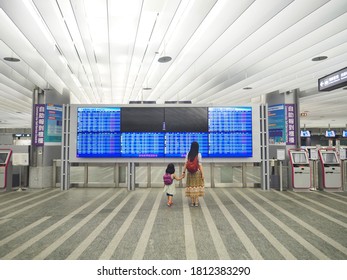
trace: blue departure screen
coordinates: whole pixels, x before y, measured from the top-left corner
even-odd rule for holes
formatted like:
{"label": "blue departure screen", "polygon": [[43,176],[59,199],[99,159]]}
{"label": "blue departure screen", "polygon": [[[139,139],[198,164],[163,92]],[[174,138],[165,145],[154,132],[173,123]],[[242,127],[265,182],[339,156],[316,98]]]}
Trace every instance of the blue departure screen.
{"label": "blue departure screen", "polygon": [[153,158],[164,157],[164,144],[165,146],[164,136],[165,134],[161,132],[160,133],[150,132],[125,132],[121,134],[121,157],[126,157]]}
{"label": "blue departure screen", "polygon": [[97,133],[110,132],[120,132],[120,116],[121,108],[110,108],[104,107],[102,108],[78,108],[77,115],[78,113],[78,132],[82,133],[85,132],[93,132]]}
{"label": "blue departure screen", "polygon": [[252,107],[213,107],[209,109],[209,157],[252,157]]}
{"label": "blue departure screen", "polygon": [[[200,126],[198,121],[191,122],[193,126],[184,126],[185,119],[174,118],[176,110],[169,110],[170,114],[165,114],[167,108],[155,108],[154,112],[160,112],[160,114],[153,114],[160,124],[165,123],[163,118],[167,116],[168,124],[172,124],[170,129],[163,131],[159,131],[159,126],[153,130],[144,127],[144,131],[140,131],[143,118],[135,114],[132,121],[129,109],[125,115],[128,121],[122,121],[122,108],[116,107],[83,107],[77,108],[77,157],[105,158],[114,157],[127,157],[142,158],[185,157],[190,148],[191,143],[195,141],[199,143],[199,150],[203,157],[252,157],[252,107],[240,106],[229,107],[211,107],[190,112],[202,119],[201,124],[205,122],[207,117],[208,125],[207,129]],[[151,108],[146,108],[145,115],[148,121],[150,118]],[[208,115],[197,113],[207,111]],[[135,112],[137,108],[132,108],[131,112]],[[184,127],[187,131],[179,131]],[[193,124],[198,125],[194,129]],[[189,111],[190,108],[183,108]]]}
{"label": "blue departure screen", "polygon": [[174,132],[170,133],[165,133],[165,157],[185,157],[188,152],[189,152],[190,148],[192,142],[195,141],[199,143],[199,151],[202,155],[204,157],[208,156],[208,133],[186,132]]}
{"label": "blue departure screen", "polygon": [[111,108],[103,107],[101,108],[78,108],[77,113],[77,157],[118,157],[121,155],[120,118],[120,108]]}
{"label": "blue departure screen", "polygon": [[77,138],[77,157],[117,157],[121,156],[121,135],[119,131],[115,133],[78,133]]}

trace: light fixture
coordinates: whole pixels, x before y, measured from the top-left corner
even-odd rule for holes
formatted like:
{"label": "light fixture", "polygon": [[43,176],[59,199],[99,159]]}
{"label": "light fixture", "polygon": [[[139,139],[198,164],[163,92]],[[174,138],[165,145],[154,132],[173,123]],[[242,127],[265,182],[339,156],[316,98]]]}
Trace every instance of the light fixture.
{"label": "light fixture", "polygon": [[243,90],[251,90],[253,88],[251,87],[244,87]]}
{"label": "light fixture", "polygon": [[318,56],[313,58],[312,57],[312,61],[320,61],[324,60],[328,58],[327,56]]}
{"label": "light fixture", "polygon": [[20,59],[13,57],[4,57],[4,60],[10,62],[19,62],[20,60]]}
{"label": "light fixture", "polygon": [[169,56],[163,56],[159,58],[158,61],[158,62],[162,63],[166,63],[172,60],[173,59]]}

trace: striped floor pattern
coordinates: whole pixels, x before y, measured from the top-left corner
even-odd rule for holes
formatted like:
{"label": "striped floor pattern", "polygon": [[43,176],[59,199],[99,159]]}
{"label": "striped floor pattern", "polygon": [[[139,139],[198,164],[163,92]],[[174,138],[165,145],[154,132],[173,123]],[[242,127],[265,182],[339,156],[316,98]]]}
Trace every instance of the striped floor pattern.
{"label": "striped floor pattern", "polygon": [[118,259],[129,260],[133,259],[176,260],[197,259],[207,260],[230,259],[241,260],[324,259],[347,260],[347,193],[306,192],[297,193],[290,191],[266,191],[250,188],[207,188],[205,197],[201,199],[199,207],[191,207],[184,195],[184,190],[178,187],[172,207],[167,207],[165,195],[160,188],[140,188],[130,192],[123,188],[75,188],[68,191],[61,191],[57,189],[29,190],[21,192],[0,193],[0,259],[40,260],[47,259],[59,260],[72,259],[91,260]]}

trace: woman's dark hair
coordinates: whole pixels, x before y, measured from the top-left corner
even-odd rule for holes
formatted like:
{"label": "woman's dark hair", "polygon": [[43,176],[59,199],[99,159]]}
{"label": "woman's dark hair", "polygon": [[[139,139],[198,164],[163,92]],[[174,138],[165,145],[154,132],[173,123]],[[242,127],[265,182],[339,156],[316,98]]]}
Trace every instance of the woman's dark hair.
{"label": "woman's dark hair", "polygon": [[174,174],[175,172],[175,168],[173,163],[169,163],[167,167],[165,172],[169,174]]}
{"label": "woman's dark hair", "polygon": [[189,151],[188,155],[188,159],[191,161],[193,161],[196,156],[198,155],[199,151],[199,146],[198,142],[195,142],[195,141],[191,143],[190,151]]}

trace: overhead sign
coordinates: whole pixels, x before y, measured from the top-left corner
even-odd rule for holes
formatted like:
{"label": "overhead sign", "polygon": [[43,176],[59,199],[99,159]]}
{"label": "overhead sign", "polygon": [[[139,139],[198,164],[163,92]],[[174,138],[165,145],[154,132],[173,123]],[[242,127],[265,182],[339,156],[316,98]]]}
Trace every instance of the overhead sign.
{"label": "overhead sign", "polygon": [[321,91],[329,91],[346,86],[347,84],[347,67],[340,70],[318,79],[318,90]]}

